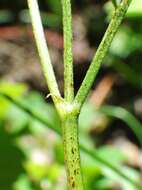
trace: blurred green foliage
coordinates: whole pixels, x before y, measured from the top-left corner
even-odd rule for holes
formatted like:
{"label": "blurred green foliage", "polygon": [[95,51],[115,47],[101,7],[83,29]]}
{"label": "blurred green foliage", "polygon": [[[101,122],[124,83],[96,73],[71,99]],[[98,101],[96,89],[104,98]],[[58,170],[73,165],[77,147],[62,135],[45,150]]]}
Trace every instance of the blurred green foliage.
{"label": "blurred green foliage", "polygon": [[[6,82],[0,82],[0,92],[6,94],[15,99],[20,98],[23,104],[30,109],[34,116],[33,118],[28,111],[22,110],[2,96],[0,96],[0,185],[0,189],[5,190],[59,190],[57,189],[66,190],[66,179],[64,167],[62,144],[60,137],[55,131],[60,131],[60,121],[56,112],[52,104],[45,101],[40,93],[33,91],[28,92],[28,87],[24,84],[10,84]],[[131,114],[123,108],[115,106],[103,106],[98,110],[88,103],[86,103],[80,116],[79,126],[80,132],[80,142],[86,146],[110,164],[110,167],[105,165],[103,162],[99,162],[90,157],[82,151],[81,156],[83,164],[84,181],[87,190],[117,190],[117,187],[120,182],[124,190],[137,190],[130,182],[121,176],[116,171],[111,168],[111,165],[115,166],[127,176],[134,180],[138,181],[139,177],[139,171],[125,165],[124,164],[128,159],[127,155],[119,149],[104,145],[97,149],[97,138],[92,139],[89,134],[92,127],[92,122],[98,118],[103,120],[103,126],[98,126],[104,130],[109,127],[109,124],[116,118],[120,119],[125,123],[140,142],[142,138],[141,129],[142,124]],[[103,67],[115,71],[121,75],[124,83],[130,83],[131,90],[139,88],[141,93],[142,81],[142,69],[141,65],[142,49],[142,24],[141,20],[142,16],[142,0],[134,0],[128,12],[126,20],[122,25],[113,42],[108,56]],[[88,37],[90,40],[90,45],[97,47],[98,44],[107,25],[113,9],[112,3],[101,1],[101,5],[104,4],[104,8],[102,8],[102,13],[97,7],[99,3],[95,7],[93,1],[84,0],[73,1],[73,8],[76,10],[81,7],[82,14],[88,13]],[[0,24],[10,24],[14,23],[18,20],[19,23],[29,23],[30,21],[26,5],[24,1],[11,1],[1,0],[0,5]],[[60,2],[59,0],[47,0],[40,3],[41,9],[41,15],[43,20],[44,26],[61,31],[62,16]],[[132,101],[130,107],[128,102],[123,106],[129,109],[133,102]]]}
{"label": "blurred green foliage", "polygon": [[[7,152],[6,158],[10,159],[13,154],[18,160],[17,165],[18,163],[25,169],[19,171],[17,166],[16,167],[19,172],[20,173],[16,174],[15,165],[11,168],[4,165],[2,165],[10,171],[5,170],[6,174],[4,176],[6,181],[8,178],[8,174],[14,174],[13,179],[13,188],[17,190],[56,189],[66,189],[66,180],[64,166],[62,144],[61,140],[58,135],[51,131],[50,125],[53,125],[55,131],[60,129],[60,123],[57,114],[52,105],[46,103],[38,92],[30,92],[25,97],[20,100],[31,110],[31,113],[36,113],[43,121],[46,120],[51,124],[46,126],[35,117],[34,120],[29,114],[18,107],[7,102],[6,108],[9,107],[1,116],[3,117],[3,123],[0,129],[5,130],[5,135],[1,134],[3,138],[8,138],[2,144],[3,150]],[[114,189],[115,182],[119,182],[120,178],[124,189],[129,190],[134,188],[129,181],[124,180],[115,172],[104,165],[103,163],[101,164],[94,160],[89,158],[86,154],[82,153],[83,170],[84,174],[86,188],[87,190],[96,189]],[[82,111],[80,118],[80,138],[83,143],[90,148],[94,149],[93,141],[89,137],[88,132],[91,126],[91,122],[95,115],[104,114],[108,111],[110,116],[110,111],[111,107],[107,108],[101,108],[100,111],[87,104]],[[133,169],[123,167],[122,163],[128,159],[126,155],[119,150],[108,146],[103,146],[96,150],[98,154],[113,166],[121,168],[126,175],[130,176],[137,181],[138,179],[138,172]],[[0,92],[5,94],[13,98],[17,97],[17,93],[21,94],[21,89],[26,89],[24,85],[12,85],[12,89],[10,92],[9,88],[10,84],[2,83]],[[11,152],[13,144],[16,142],[17,146],[17,150],[24,155],[22,163],[15,152]],[[129,116],[127,124],[131,126],[131,122],[135,122],[133,124],[134,129],[137,121],[134,117],[130,118],[130,122],[129,124]],[[125,114],[121,113],[124,121],[127,116],[127,111]],[[7,182],[8,189],[12,188],[11,182]],[[2,95],[1,97],[1,101],[6,100]],[[10,151],[7,151],[6,146],[8,146]],[[117,107],[115,111],[117,116]],[[0,157],[0,163],[3,163],[1,159]],[[14,97],[13,91],[16,92]],[[14,140],[9,142],[11,138]]]}

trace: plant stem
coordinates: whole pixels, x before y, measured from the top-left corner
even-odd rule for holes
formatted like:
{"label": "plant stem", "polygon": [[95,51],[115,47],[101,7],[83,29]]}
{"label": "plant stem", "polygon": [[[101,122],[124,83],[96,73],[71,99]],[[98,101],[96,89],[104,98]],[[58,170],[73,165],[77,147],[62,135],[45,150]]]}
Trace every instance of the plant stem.
{"label": "plant stem", "polygon": [[47,84],[49,88],[51,95],[56,106],[58,107],[57,105],[61,99],[61,96],[58,87],[54,72],[51,62],[51,60],[49,54],[48,49],[45,38],[44,33],[43,26],[42,28],[42,23],[40,15],[40,13],[38,5],[37,0],[28,0],[28,4],[31,18],[34,35],[36,42],[37,47],[41,62],[43,71],[46,79]]}
{"label": "plant stem", "polygon": [[64,149],[64,153],[66,169],[67,173],[68,183],[69,190],[83,190],[83,182],[81,173],[80,158],[79,148],[78,135],[78,118],[75,116],[70,115],[63,121],[62,125],[63,141]]}
{"label": "plant stem", "polygon": [[79,104],[80,109],[84,102],[93,83],[96,76],[100,68],[102,62],[108,51],[112,41],[122,21],[129,6],[132,0],[122,0],[122,2],[120,3],[115,11],[111,21],[105,34],[100,44],[96,53],[88,70],[81,86],[75,98],[75,103],[78,104]]}
{"label": "plant stem", "polygon": [[81,172],[80,159],[79,149],[78,134],[78,106],[80,110],[85,100],[94,80],[102,62],[108,50],[116,32],[124,17],[129,5],[132,0],[123,0],[117,8],[102,41],[95,55],[87,73],[83,82],[74,100],[73,74],[73,67],[72,44],[72,28],[71,5],[70,0],[62,0],[63,14],[64,48],[64,78],[65,86],[64,90],[65,96],[65,101],[61,96],[58,87],[51,61],[46,43],[38,6],[37,0],[28,0],[29,9],[32,21],[33,29],[34,34],[41,62],[45,77],[52,97],[57,110],[59,113],[62,125],[62,126],[64,153],[66,168],[68,180],[68,184],[69,190],[84,190],[83,183]]}
{"label": "plant stem", "polygon": [[64,90],[65,100],[69,102],[72,102],[74,98],[74,94],[73,79],[73,63],[72,46],[72,21],[71,8],[71,4],[70,0],[62,0],[63,18],[63,26],[64,44]]}
{"label": "plant stem", "polygon": [[[83,144],[81,145],[80,143],[80,147],[83,152],[88,156],[99,164],[102,170],[103,170],[104,167],[111,171],[112,172],[114,172],[114,174],[119,176],[119,178],[122,178],[125,182],[130,184],[135,190],[141,190],[142,188],[142,187],[137,180],[133,179],[126,173],[120,168],[112,164],[114,163],[109,163],[105,158],[100,155],[97,150],[88,149],[88,147],[87,147]],[[34,119],[38,121],[45,126],[51,129],[56,133],[59,135],[61,135],[61,133],[60,129],[56,128],[53,122],[52,124],[48,119],[48,117],[40,117],[42,116],[38,114],[36,110],[35,112],[28,103],[27,105],[22,99],[16,99],[12,97],[7,94],[3,93],[0,92],[0,96],[3,97],[11,103],[13,104],[22,111],[29,115],[32,119]],[[124,120],[123,116],[121,119],[124,121]],[[114,114],[110,114],[111,116]],[[135,119],[136,121],[136,118]],[[130,123],[129,124],[130,126]]]}

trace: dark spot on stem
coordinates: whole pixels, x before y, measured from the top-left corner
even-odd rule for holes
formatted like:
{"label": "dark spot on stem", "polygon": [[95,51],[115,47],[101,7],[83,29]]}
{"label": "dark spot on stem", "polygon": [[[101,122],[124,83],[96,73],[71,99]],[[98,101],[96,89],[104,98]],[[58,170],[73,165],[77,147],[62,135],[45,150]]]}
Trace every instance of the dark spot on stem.
{"label": "dark spot on stem", "polygon": [[74,148],[72,148],[71,152],[72,150],[72,154],[74,154]]}
{"label": "dark spot on stem", "polygon": [[73,180],[72,184],[72,188],[75,188],[75,182]]}

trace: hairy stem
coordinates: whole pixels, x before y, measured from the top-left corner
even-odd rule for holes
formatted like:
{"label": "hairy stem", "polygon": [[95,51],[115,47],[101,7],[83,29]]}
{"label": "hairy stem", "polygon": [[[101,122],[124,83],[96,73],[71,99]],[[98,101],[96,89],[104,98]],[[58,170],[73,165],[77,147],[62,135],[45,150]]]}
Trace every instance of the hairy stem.
{"label": "hairy stem", "polygon": [[81,86],[75,98],[75,103],[78,103],[80,108],[82,108],[81,107],[85,100],[92,85],[99,70],[102,62],[108,51],[112,41],[122,21],[129,6],[132,0],[122,0],[122,2],[120,3],[115,11],[111,21],[105,34],[101,42],[95,55],[89,68]]}
{"label": "hairy stem", "polygon": [[74,116],[68,116],[63,122],[62,129],[63,137],[64,153],[66,168],[67,173],[68,183],[69,190],[83,190],[83,184],[81,172],[80,159],[79,147],[78,136],[78,118]]}
{"label": "hairy stem", "polygon": [[73,63],[72,46],[72,21],[71,8],[71,4],[70,0],[62,0],[63,19],[63,26],[64,44],[64,90],[65,100],[69,102],[72,102],[74,97],[73,77]]}
{"label": "hairy stem", "polygon": [[63,13],[64,47],[64,72],[65,90],[64,88],[65,96],[65,100],[61,98],[57,83],[51,62],[45,38],[41,20],[38,5],[37,0],[28,0],[28,3],[33,26],[33,30],[39,54],[41,61],[42,66],[50,92],[57,110],[59,113],[62,123],[63,143],[66,168],[68,180],[68,184],[69,190],[84,190],[82,177],[81,173],[80,158],[79,150],[78,133],[78,119],[77,115],[79,114],[78,110],[79,110],[84,102],[91,87],[98,71],[103,60],[118,29],[124,17],[129,5],[132,0],[123,0],[117,8],[101,43],[98,49],[88,70],[84,80],[74,100],[73,74],[73,67],[72,44],[72,28],[71,5],[70,0],[62,0]]}
{"label": "hairy stem", "polygon": [[43,71],[45,76],[46,80],[48,86],[52,97],[55,104],[56,106],[57,104],[61,98],[61,96],[58,87],[54,72],[51,62],[51,60],[49,54],[48,49],[45,38],[41,20],[40,13],[38,5],[37,0],[28,0],[28,4],[31,18],[33,29],[34,35],[36,42],[37,47],[41,62]]}
{"label": "hairy stem", "polygon": [[[137,180],[133,179],[127,174],[125,174],[125,172],[111,163],[110,163],[103,157],[99,154],[98,154],[97,150],[88,149],[88,147],[87,147],[83,144],[81,145],[80,143],[80,148],[85,154],[86,152],[86,156],[88,156],[99,164],[102,170],[103,170],[103,167],[107,168],[107,170],[109,170],[114,173],[114,174],[119,176],[119,178],[121,178],[128,183],[136,190],[141,190],[142,188],[142,187]],[[29,104],[27,104],[21,99],[14,98],[4,93],[1,93],[0,91],[0,96],[3,97],[11,103],[13,104],[22,111],[23,111],[28,114],[31,118],[36,120],[40,122],[44,126],[48,127],[58,134],[59,135],[61,135],[61,133],[60,129],[55,127],[54,123],[51,123],[48,119],[48,117],[40,117],[42,116],[38,114],[37,111],[34,111]],[[124,121],[124,120],[123,116],[121,119]],[[113,115],[111,114],[110,114],[111,116]],[[118,115],[117,116],[118,118]],[[135,119],[136,121],[136,118]],[[130,126],[130,123],[129,124]]]}

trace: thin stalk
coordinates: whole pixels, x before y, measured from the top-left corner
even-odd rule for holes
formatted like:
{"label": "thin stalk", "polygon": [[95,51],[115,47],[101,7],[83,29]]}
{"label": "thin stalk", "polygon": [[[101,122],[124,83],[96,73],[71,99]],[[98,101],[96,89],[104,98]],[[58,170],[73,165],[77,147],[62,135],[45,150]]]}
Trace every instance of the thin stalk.
{"label": "thin stalk", "polygon": [[75,98],[75,103],[79,105],[80,109],[84,102],[93,83],[103,61],[108,51],[112,41],[122,21],[129,6],[132,0],[122,0],[122,2],[120,3],[115,11],[111,21],[105,34],[100,44],[96,53],[88,70],[81,86]]}
{"label": "thin stalk", "polygon": [[63,141],[65,161],[67,173],[68,181],[68,186],[70,190],[83,190],[83,184],[81,172],[80,161],[79,147],[78,138],[78,104],[80,109],[85,100],[98,71],[103,60],[108,50],[114,36],[125,15],[131,0],[122,0],[122,1],[116,10],[108,28],[100,45],[95,55],[91,64],[84,80],[76,96],[75,101],[74,98],[73,75],[73,67],[72,44],[72,28],[71,5],[70,0],[62,0],[63,14],[64,48],[64,75],[65,87],[64,91],[65,95],[65,100],[61,98],[57,83],[51,62],[45,38],[41,20],[38,5],[37,0],[28,0],[28,3],[30,11],[34,33],[38,50],[40,56],[41,62],[46,79],[50,92],[57,110],[59,113],[62,125]]}
{"label": "thin stalk", "polygon": [[[105,167],[112,172],[113,172],[121,178],[121,177],[127,182],[132,185],[133,188],[137,190],[141,190],[142,188],[142,187],[135,179],[131,179],[130,176],[124,173],[123,170],[120,169],[113,165],[113,163],[110,163],[104,158],[99,154],[98,154],[97,150],[90,150],[83,144],[81,145],[80,143],[80,147],[81,151],[82,151],[91,158],[98,162],[99,163],[101,168]],[[39,116],[39,114],[32,109],[31,108],[29,105],[29,104],[24,103],[22,99],[16,99],[6,94],[0,92],[0,96],[3,97],[22,111],[28,114],[31,118],[36,120],[38,121],[45,126],[51,129],[56,133],[59,135],[61,135],[61,131],[55,127],[55,125],[48,120],[48,116],[47,118]]]}
{"label": "thin stalk", "polygon": [[72,21],[71,8],[71,4],[70,0],[62,0],[63,19],[63,26],[64,44],[64,92],[65,100],[69,102],[72,102],[74,98],[74,94],[73,79],[73,63],[72,46]]}
{"label": "thin stalk", "polygon": [[68,186],[70,190],[83,190],[83,182],[81,173],[80,158],[79,148],[78,135],[78,118],[75,116],[70,115],[63,121],[62,126],[62,131],[64,150],[64,155],[66,168],[68,181]]}
{"label": "thin stalk", "polygon": [[46,80],[48,86],[52,97],[55,104],[56,106],[59,102],[60,99],[61,101],[61,96],[58,87],[54,72],[51,62],[51,60],[49,54],[48,48],[46,42],[44,32],[40,15],[40,13],[38,5],[37,0],[28,0],[28,4],[31,18],[33,30],[34,35],[37,47],[41,62],[43,71],[45,76]]}

